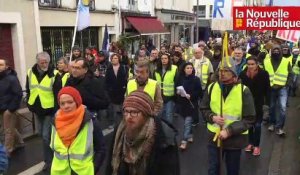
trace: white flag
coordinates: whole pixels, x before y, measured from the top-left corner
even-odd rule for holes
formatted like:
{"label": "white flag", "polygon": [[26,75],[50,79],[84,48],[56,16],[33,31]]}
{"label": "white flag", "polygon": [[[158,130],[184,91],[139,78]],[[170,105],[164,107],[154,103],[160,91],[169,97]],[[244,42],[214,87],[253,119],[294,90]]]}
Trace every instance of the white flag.
{"label": "white flag", "polygon": [[90,17],[89,10],[89,6],[84,6],[82,2],[82,0],[79,0],[78,7],[79,8],[78,11],[79,15],[78,13],[78,19],[77,30],[80,31],[88,27],[89,27],[90,23]]}

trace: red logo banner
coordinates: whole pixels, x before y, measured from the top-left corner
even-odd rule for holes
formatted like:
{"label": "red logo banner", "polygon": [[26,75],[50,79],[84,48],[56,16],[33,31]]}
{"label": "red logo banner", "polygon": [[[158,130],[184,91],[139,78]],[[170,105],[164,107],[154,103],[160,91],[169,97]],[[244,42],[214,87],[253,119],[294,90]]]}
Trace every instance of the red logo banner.
{"label": "red logo banner", "polygon": [[300,11],[300,7],[292,6],[294,7],[278,7],[272,6],[274,7],[233,7],[233,29],[236,30],[300,30],[300,17],[299,13]]}

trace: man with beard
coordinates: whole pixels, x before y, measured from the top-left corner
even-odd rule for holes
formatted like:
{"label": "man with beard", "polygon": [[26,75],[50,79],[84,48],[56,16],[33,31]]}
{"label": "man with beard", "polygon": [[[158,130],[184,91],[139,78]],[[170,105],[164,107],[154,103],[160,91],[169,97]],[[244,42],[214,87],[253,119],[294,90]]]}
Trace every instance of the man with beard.
{"label": "man with beard", "polygon": [[180,175],[180,170],[178,149],[175,137],[176,135],[174,128],[164,122],[157,117],[155,117],[154,110],[154,103],[148,93],[138,90],[133,92],[125,98],[123,105],[123,119],[117,128],[114,134],[109,154],[108,155],[108,162],[105,175]]}
{"label": "man with beard", "polygon": [[213,70],[217,70],[217,69],[222,57],[222,46],[220,44],[216,44],[214,47],[213,53],[214,51],[211,61],[211,63],[213,67]]}
{"label": "man with beard", "polygon": [[159,114],[163,106],[163,100],[162,98],[160,85],[154,80],[149,78],[149,64],[147,60],[141,60],[136,63],[135,72],[135,74],[136,78],[129,81],[127,85],[127,90],[126,94],[128,95],[132,92],[136,90],[141,90],[149,94],[152,99],[154,102],[154,111],[155,115]]}
{"label": "man with beard", "polygon": [[10,157],[11,153],[19,147],[24,146],[23,140],[20,134],[16,128],[17,121],[18,119],[16,115],[15,116],[15,111],[19,108],[22,98],[22,89],[18,79],[17,74],[13,69],[8,66],[7,60],[0,57],[0,118],[2,119],[1,124],[3,128],[4,132],[4,144],[8,157]]}
{"label": "man with beard", "polygon": [[45,164],[42,171],[48,171],[50,170],[52,158],[53,154],[49,146],[50,144],[50,131],[51,121],[53,117],[55,112],[54,108],[55,104],[54,99],[55,101],[54,95],[53,86],[55,82],[57,72],[50,64],[50,55],[46,52],[41,52],[36,55],[36,64],[31,68],[27,71],[26,88],[27,97],[28,109],[35,114],[38,122],[38,132],[43,139],[43,146],[44,158]]}
{"label": "man with beard", "polygon": [[222,144],[222,152],[225,163],[227,172],[228,175],[239,175],[241,150],[247,145],[248,129],[255,123],[255,110],[253,98],[250,89],[238,81],[238,77],[232,58],[228,62],[224,62],[223,66],[218,69],[218,81],[209,85],[205,93],[202,101],[200,107],[202,111],[205,121],[207,121],[208,137],[208,175],[219,175],[222,168],[220,168],[220,144]]}
{"label": "man with beard", "polygon": [[[270,125],[267,129],[272,132],[276,129],[276,134],[282,137],[285,133],[283,129],[285,121],[286,113],[286,108],[288,95],[287,88],[292,82],[292,69],[290,64],[288,60],[282,57],[282,54],[280,46],[276,44],[274,44],[271,51],[271,59],[265,59],[264,62],[264,66],[265,70],[269,73],[270,77],[271,95],[270,112]],[[279,117],[279,118],[280,119],[276,120],[277,103],[279,106],[280,112]]]}
{"label": "man with beard", "polygon": [[260,52],[260,47],[257,42],[258,41],[250,41],[250,49],[248,51],[248,55],[247,53],[246,58],[250,57],[252,55],[258,57],[258,56]]}

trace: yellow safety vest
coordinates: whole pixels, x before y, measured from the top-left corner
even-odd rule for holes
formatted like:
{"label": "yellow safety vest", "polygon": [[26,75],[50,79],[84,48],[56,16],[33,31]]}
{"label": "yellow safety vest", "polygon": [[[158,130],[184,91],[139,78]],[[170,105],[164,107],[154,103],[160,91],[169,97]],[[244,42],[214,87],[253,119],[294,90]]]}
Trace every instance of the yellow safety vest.
{"label": "yellow safety vest", "polygon": [[292,66],[293,59],[293,55],[292,55],[288,57],[282,57],[288,60],[291,66]]}
{"label": "yellow safety vest", "polygon": [[187,60],[192,57],[194,53],[192,48],[187,48],[189,49],[184,49],[183,57],[185,61],[186,60]]}
{"label": "yellow safety vest", "polygon": [[[32,69],[29,69],[27,73],[28,77],[29,86],[30,92],[30,96],[28,100],[28,104],[31,105],[33,105],[37,97],[39,96],[41,104],[41,107],[44,109],[53,108],[54,106],[54,96],[52,87],[53,87],[55,76],[51,77],[51,79],[47,74],[43,79],[40,83],[39,83],[36,76],[35,75],[32,71]],[[54,75],[55,75],[59,72],[55,70],[54,73]]]}
{"label": "yellow safety vest", "polygon": [[269,73],[270,81],[270,86],[276,85],[285,86],[287,81],[288,75],[288,68],[289,64],[290,64],[288,59],[284,59],[284,57],[281,61],[281,62],[276,71],[275,73],[272,65],[271,60],[272,59],[265,59],[264,62],[264,66],[265,70]]}
{"label": "yellow safety vest", "polygon": [[[152,79],[148,78],[148,81],[144,88],[144,92],[148,93],[154,102],[154,100],[155,94],[157,81],[156,81]],[[125,94],[129,95],[132,92],[138,89],[138,85],[135,79],[132,79],[131,81],[130,79],[127,85],[127,93]]]}
{"label": "yellow safety vest", "polygon": [[[201,63],[201,77],[199,77],[201,80],[202,85],[206,85],[208,80],[209,74],[209,66],[211,63],[209,59],[205,58],[207,60],[203,63]],[[195,60],[191,60],[192,63],[195,67]],[[197,69],[197,67],[194,68]],[[199,67],[198,69],[200,69]]]}
{"label": "yellow safety vest", "polygon": [[[243,104],[242,99],[242,94],[246,87],[240,83],[237,85],[233,86],[230,92],[224,101],[222,97],[223,102],[222,107],[223,116],[226,118],[225,123],[223,127],[223,129],[228,127],[230,125],[236,121],[238,121],[242,120],[242,108]],[[211,94],[210,105],[212,112],[218,115],[221,115],[221,98],[220,100],[221,94],[221,89],[219,83],[214,83],[209,85],[208,89],[208,93],[210,93]],[[213,124],[207,123],[207,127],[210,132],[216,133],[221,130],[219,125],[215,123]],[[248,134],[248,130],[242,133],[243,134]]]}
{"label": "yellow safety vest", "polygon": [[59,136],[54,126],[52,126],[52,130],[50,146],[54,153],[51,169],[51,175],[71,175],[71,170],[75,172],[76,174],[81,175],[94,175],[94,168],[93,157],[94,153],[93,138],[93,124],[92,120],[88,121],[83,128],[76,137],[72,144],[68,147],[65,146]]}
{"label": "yellow safety vest", "polygon": [[62,78],[62,87],[64,87],[67,81],[70,76],[70,74],[69,73],[65,73],[63,77]]}
{"label": "yellow safety vest", "polygon": [[174,96],[175,87],[175,83],[174,81],[176,74],[177,70],[177,66],[173,65],[172,64],[171,70],[166,71],[165,75],[162,78],[161,75],[157,72],[155,72],[155,77],[157,81],[157,82],[161,84],[161,88],[164,96]]}
{"label": "yellow safety vest", "polygon": [[297,75],[299,75],[300,73],[300,69],[298,65],[299,60],[300,62],[300,57],[299,55],[292,69],[294,74]]}
{"label": "yellow safety vest", "polygon": [[246,55],[246,59],[250,57],[251,56],[253,56],[251,54],[247,53]]}

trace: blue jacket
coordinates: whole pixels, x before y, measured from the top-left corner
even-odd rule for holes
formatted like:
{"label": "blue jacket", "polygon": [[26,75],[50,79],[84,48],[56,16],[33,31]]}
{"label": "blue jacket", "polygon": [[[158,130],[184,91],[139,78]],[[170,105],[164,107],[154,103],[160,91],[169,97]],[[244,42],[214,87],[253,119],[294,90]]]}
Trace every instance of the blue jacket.
{"label": "blue jacket", "polygon": [[0,72],[0,112],[2,112],[6,110],[8,110],[11,112],[13,112],[17,110],[20,106],[20,105],[22,98],[22,89],[20,85],[19,81],[17,77],[17,73],[12,69],[8,69],[2,72]]}

